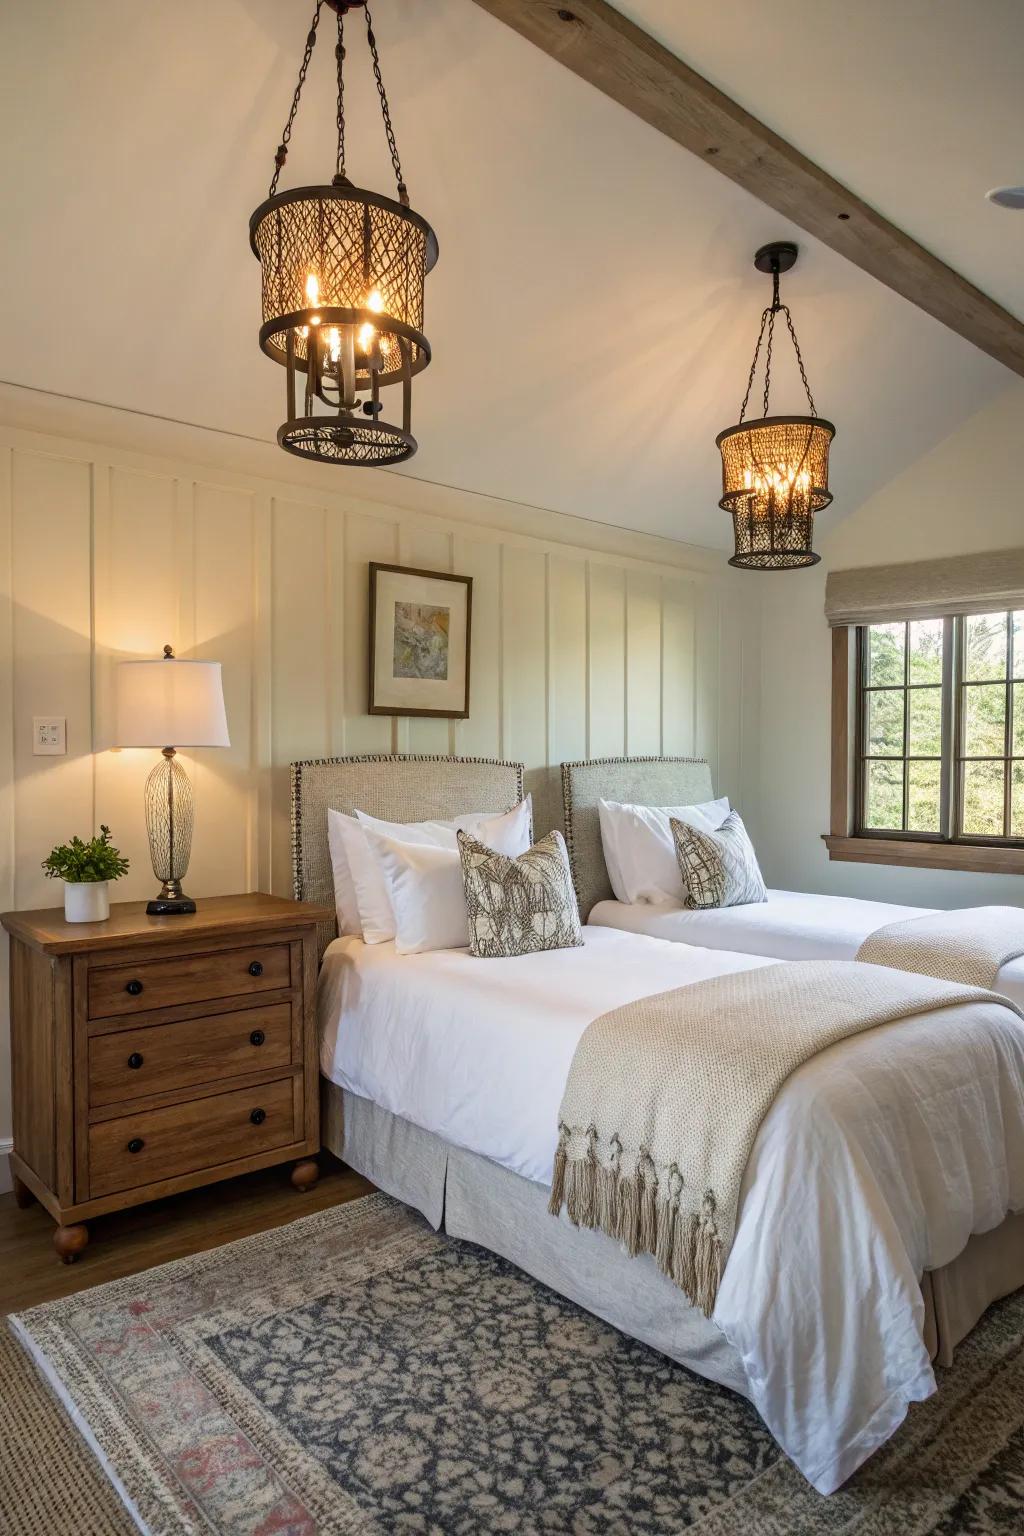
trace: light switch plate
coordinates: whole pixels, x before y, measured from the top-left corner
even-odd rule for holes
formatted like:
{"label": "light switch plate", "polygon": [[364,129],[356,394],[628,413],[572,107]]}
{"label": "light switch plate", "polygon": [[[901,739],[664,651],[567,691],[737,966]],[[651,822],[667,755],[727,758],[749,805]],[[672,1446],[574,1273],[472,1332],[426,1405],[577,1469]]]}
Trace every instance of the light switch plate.
{"label": "light switch plate", "polygon": [[33,717],[33,755],[66,755],[66,717]]}

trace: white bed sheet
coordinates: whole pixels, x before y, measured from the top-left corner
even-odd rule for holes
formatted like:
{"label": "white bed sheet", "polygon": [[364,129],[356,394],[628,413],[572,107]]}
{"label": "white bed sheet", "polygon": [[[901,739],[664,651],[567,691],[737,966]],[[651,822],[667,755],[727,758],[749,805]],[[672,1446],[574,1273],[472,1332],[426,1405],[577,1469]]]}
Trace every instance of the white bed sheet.
{"label": "white bed sheet", "polygon": [[[974,1232],[987,1231],[1024,1206],[1024,1022],[996,1000],[957,1006],[864,1033],[823,1052],[792,1074],[763,1123],[746,1172],[735,1239],[713,1317],[741,1358],[751,1398],[781,1446],[820,1493],[835,1490],[901,1424],[910,1402],[930,1396],[936,1384],[922,1336],[921,1272],[951,1262]],[[392,943],[369,947],[353,937],[336,940],[326,951],[319,987],[323,1071],[334,1083],[543,1185],[550,1182],[559,1105],[576,1042],[590,1020],[627,1000],[717,974],[774,962],[592,927],[585,930],[585,947],[511,960],[476,960],[463,950],[397,957]]]}
{"label": "white bed sheet", "polygon": [[[935,910],[840,896],[769,889],[767,901],[724,908],[691,911],[673,903],[660,904],[600,902],[590,911],[589,924],[710,948],[789,960],[853,960],[864,938],[883,925],[925,915]],[[1024,956],[1006,964],[999,972],[995,989],[1024,1008]]]}

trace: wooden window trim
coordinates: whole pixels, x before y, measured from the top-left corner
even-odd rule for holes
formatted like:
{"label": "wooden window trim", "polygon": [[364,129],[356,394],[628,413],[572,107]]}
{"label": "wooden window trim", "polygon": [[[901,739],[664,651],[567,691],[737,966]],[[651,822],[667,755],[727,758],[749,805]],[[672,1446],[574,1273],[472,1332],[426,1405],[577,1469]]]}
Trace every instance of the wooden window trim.
{"label": "wooden window trim", "polygon": [[1024,874],[1024,847],[971,841],[940,841],[919,837],[885,837],[855,834],[852,798],[851,730],[854,718],[855,656],[856,632],[853,627],[832,628],[830,831],[822,835],[831,861],[923,868],[962,870],[983,873]]}
{"label": "wooden window trim", "polygon": [[866,837],[862,836],[823,834],[831,861],[905,866],[919,868],[965,870],[985,873],[1024,874],[1024,848],[993,845]]}

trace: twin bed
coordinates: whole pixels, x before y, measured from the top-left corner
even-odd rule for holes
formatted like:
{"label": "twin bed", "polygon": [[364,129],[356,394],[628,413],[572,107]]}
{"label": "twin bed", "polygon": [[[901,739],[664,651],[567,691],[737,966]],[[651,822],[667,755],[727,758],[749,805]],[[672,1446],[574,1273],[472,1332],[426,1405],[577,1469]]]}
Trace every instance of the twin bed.
{"label": "twin bed", "polygon": [[[763,905],[700,913],[611,903],[596,810],[599,797],[658,806],[710,799],[708,765],[689,761],[634,761],[565,765],[566,832],[584,927],[584,946],[486,962],[458,949],[408,955],[324,930],[319,994],[326,1145],[354,1168],[452,1234],[484,1245],[629,1334],[752,1400],[780,1444],[819,1492],[831,1492],[895,1431],[910,1404],[934,1391],[933,1357],[944,1362],[990,1302],[1024,1283],[1024,1216],[1024,1169],[1024,1024],[995,997],[950,1007],[861,1033],[813,1057],[789,1077],[763,1122],[744,1179],[736,1233],[712,1316],[707,1318],[645,1257],[631,1259],[613,1239],[547,1214],[560,1101],[577,1044],[592,1019],[636,998],[791,958],[849,957],[864,932],[916,910],[774,892]],[[293,770],[295,894],[330,903],[333,895],[326,829],[327,807],[403,822],[509,808],[523,796],[521,767],[479,760],[377,758],[296,764]],[[998,983],[1024,999],[1024,961],[1006,965]]]}

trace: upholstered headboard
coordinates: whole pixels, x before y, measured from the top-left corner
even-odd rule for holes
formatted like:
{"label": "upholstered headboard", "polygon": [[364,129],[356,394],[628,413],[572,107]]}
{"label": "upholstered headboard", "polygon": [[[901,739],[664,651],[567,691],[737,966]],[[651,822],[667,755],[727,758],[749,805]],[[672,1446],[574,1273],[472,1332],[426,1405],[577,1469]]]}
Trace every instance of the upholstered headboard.
{"label": "upholstered headboard", "polygon": [[[523,765],[479,758],[383,755],[301,761],[291,764],[291,804],[294,898],[335,905],[327,829],[327,810],[331,808],[352,814],[357,809],[386,820],[401,822],[450,818],[469,811],[505,812],[523,798]],[[320,953],[336,934],[336,923],[320,924]]]}
{"label": "upholstered headboard", "polygon": [[714,797],[709,764],[703,759],[637,757],[604,759],[561,764],[566,838],[581,917],[585,922],[595,903],[613,897],[603,853],[598,810],[599,799],[653,806],[695,804]]}

